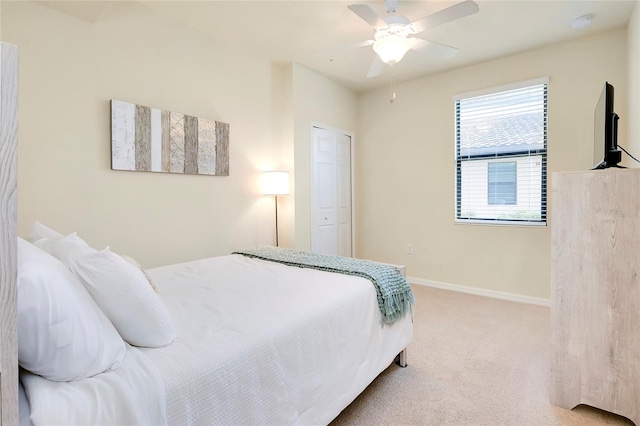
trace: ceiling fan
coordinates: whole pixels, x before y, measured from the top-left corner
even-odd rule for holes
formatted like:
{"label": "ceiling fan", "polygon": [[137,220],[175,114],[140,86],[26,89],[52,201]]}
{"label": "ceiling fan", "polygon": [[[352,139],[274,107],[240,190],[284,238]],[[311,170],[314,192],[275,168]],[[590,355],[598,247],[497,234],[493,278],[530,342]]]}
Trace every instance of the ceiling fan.
{"label": "ceiling fan", "polygon": [[386,0],[384,5],[388,15],[384,18],[377,15],[375,11],[365,4],[352,4],[347,7],[375,29],[374,39],[359,43],[355,47],[372,45],[376,55],[367,74],[367,77],[374,77],[380,74],[385,63],[389,65],[393,65],[401,60],[408,50],[430,50],[442,57],[447,58],[454,56],[459,49],[412,36],[440,25],[477,13],[479,9],[478,5],[472,0],[466,0],[427,16],[411,23],[406,17],[396,14],[398,0]]}

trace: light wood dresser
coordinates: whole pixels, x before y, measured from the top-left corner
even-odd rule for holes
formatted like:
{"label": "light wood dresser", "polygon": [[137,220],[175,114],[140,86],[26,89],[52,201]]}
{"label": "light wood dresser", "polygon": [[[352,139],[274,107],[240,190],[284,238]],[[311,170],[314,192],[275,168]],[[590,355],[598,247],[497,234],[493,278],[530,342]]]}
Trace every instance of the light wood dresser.
{"label": "light wood dresser", "polygon": [[638,425],[640,421],[640,169],[608,169],[584,172],[554,173],[552,179],[551,216],[552,228],[551,271],[552,294],[551,307],[551,380],[550,399],[552,404],[569,409],[584,404],[625,416]]}
{"label": "light wood dresser", "polygon": [[16,282],[17,242],[16,216],[17,212],[17,157],[18,50],[16,46],[0,42],[0,244],[0,426],[18,424],[18,368],[17,333],[17,286]]}

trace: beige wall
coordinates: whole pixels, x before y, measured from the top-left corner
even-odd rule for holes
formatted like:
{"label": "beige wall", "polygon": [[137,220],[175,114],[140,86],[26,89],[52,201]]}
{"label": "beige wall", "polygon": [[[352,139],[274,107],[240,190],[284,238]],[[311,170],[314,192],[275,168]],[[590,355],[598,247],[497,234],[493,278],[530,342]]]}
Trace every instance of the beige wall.
{"label": "beige wall", "polygon": [[279,232],[280,246],[309,250],[311,246],[310,150],[310,127],[312,123],[319,123],[331,127],[339,128],[351,132],[355,131],[357,120],[357,96],[350,90],[298,64],[287,63],[273,65],[274,98],[277,135],[276,139],[279,143],[282,162],[277,168],[290,171],[290,179],[291,195],[278,198]]}
{"label": "beige wall", "polygon": [[[268,61],[226,48],[224,44],[192,30],[137,3],[115,2],[98,23],[92,24],[58,12],[38,3],[2,1],[2,38],[20,47],[19,214],[19,234],[24,236],[35,219],[64,232],[76,231],[95,247],[110,246],[115,251],[132,255],[147,267],[228,253],[235,248],[273,242],[273,199],[260,194],[260,171],[285,165],[277,136],[272,66]],[[230,177],[221,177],[110,171],[110,115],[109,102],[112,98],[230,123]]]}
{"label": "beige wall", "polygon": [[[279,197],[279,232],[281,246],[310,248],[309,138],[312,121],[353,132],[356,128],[357,98],[353,92],[297,64],[272,64],[254,54],[234,51],[209,37],[135,3],[117,1],[95,25],[32,2],[3,2],[3,38],[21,47],[19,180],[19,233],[24,236],[35,219],[64,232],[76,231],[97,248],[109,244],[113,250],[134,256],[147,267],[227,253],[238,247],[274,243],[274,199],[260,194],[260,177],[263,170],[288,170],[291,174],[291,195]],[[110,139],[109,100],[113,98],[230,123],[230,177],[188,176],[148,173],[116,172],[110,170]]]}
{"label": "beige wall", "polygon": [[[629,139],[627,144],[631,153],[639,159],[640,151],[640,1],[636,1],[634,9],[628,25],[628,91],[629,95],[628,102],[628,116],[626,120],[627,124]],[[632,162],[628,164],[636,167],[640,167],[638,163]]]}
{"label": "beige wall", "polygon": [[[297,64],[272,64],[253,55],[227,49],[224,44],[134,3],[116,2],[96,25],[59,13],[35,2],[2,2],[2,39],[20,46],[21,66],[19,177],[19,234],[25,235],[31,222],[37,219],[64,232],[76,231],[95,246],[111,245],[113,249],[136,257],[147,267],[225,253],[242,246],[273,243],[273,198],[260,195],[260,172],[269,169],[290,170],[292,195],[280,198],[280,238],[283,246],[310,248],[309,136],[312,121],[355,133],[357,256],[408,265],[409,276],[543,298],[549,297],[549,229],[454,225],[453,122],[452,94],[549,74],[549,171],[580,170],[591,166],[593,108],[605,79],[616,86],[616,108],[621,117],[637,116],[638,104],[638,42],[638,6],[634,12],[627,35],[623,30],[553,46],[397,85],[398,99],[390,105],[388,88],[359,95]],[[231,177],[188,176],[110,171],[109,102],[113,98],[227,122],[231,125]],[[619,135],[638,153],[640,135],[629,119]],[[407,243],[414,244],[414,255],[405,254]],[[631,93],[627,115],[627,89]]]}
{"label": "beige wall", "polygon": [[[291,74],[293,91],[294,119],[294,130],[295,186],[296,190],[295,201],[295,244],[298,249],[309,250],[311,246],[310,154],[310,127],[312,123],[320,124],[350,132],[356,132],[358,106],[357,97],[353,92],[330,80],[298,64],[293,64]],[[355,146],[359,145],[357,135],[354,139]]]}
{"label": "beige wall", "polygon": [[[290,63],[273,63],[272,68],[272,88],[274,135],[275,140],[279,146],[274,157],[278,159],[269,169],[288,171],[290,184],[289,195],[278,197],[279,246],[291,248],[295,247],[295,176],[293,136],[294,124],[292,86],[292,67]],[[273,220],[275,215],[275,199],[271,199],[270,219]]]}
{"label": "beige wall", "polygon": [[[538,298],[550,298],[550,229],[538,227],[509,227],[454,224],[455,195],[454,124],[452,95],[548,75],[548,177],[555,171],[589,169],[593,161],[593,111],[604,82],[608,80],[616,87],[616,110],[622,117],[626,117],[627,53],[625,29],[556,45],[397,85],[397,99],[391,105],[388,88],[369,92],[359,98],[360,115],[357,150],[357,256],[406,265],[408,277],[511,293]],[[414,246],[414,255],[405,254],[408,243]],[[621,141],[626,139],[626,131],[621,129]]]}

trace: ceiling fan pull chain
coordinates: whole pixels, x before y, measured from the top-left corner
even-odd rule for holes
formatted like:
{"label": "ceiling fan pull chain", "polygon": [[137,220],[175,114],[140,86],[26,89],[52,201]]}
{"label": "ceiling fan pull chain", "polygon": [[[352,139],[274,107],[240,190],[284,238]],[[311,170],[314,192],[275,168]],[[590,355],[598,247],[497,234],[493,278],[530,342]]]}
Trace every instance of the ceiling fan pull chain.
{"label": "ceiling fan pull chain", "polygon": [[393,83],[394,85],[394,77],[392,74],[391,79],[391,84],[390,86],[391,90],[391,94],[390,103],[393,103],[396,98],[396,93],[394,90]]}

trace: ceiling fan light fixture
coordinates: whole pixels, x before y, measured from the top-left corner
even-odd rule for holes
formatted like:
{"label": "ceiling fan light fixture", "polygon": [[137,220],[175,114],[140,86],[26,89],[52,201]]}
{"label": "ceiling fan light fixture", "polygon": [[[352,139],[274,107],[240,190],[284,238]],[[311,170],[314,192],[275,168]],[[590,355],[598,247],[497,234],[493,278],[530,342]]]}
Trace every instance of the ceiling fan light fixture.
{"label": "ceiling fan light fixture", "polygon": [[374,51],[377,55],[370,66],[367,77],[374,77],[380,74],[384,64],[393,65],[401,60],[409,49],[422,50],[434,46],[431,50],[435,49],[441,52],[446,52],[447,56],[451,56],[451,52],[456,53],[458,49],[411,36],[421,33],[427,30],[476,13],[480,10],[478,6],[473,0],[462,0],[452,6],[447,7],[416,21],[411,22],[407,17],[396,14],[399,0],[385,0],[385,7],[388,15],[383,19],[368,4],[352,4],[347,7],[360,18],[374,29],[375,39],[359,44],[359,46],[372,45]]}
{"label": "ceiling fan light fixture", "polygon": [[383,62],[389,65],[393,65],[401,60],[410,48],[408,38],[392,34],[376,40],[373,45],[373,49]]}

